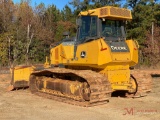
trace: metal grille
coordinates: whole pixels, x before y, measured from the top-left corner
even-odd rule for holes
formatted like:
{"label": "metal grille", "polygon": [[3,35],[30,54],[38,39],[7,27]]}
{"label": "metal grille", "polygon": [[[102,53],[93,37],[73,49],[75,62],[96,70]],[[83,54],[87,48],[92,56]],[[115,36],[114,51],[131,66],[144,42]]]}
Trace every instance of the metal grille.
{"label": "metal grille", "polygon": [[132,17],[130,15],[130,11],[124,9],[110,8],[110,14],[112,15],[126,17]]}
{"label": "metal grille", "polygon": [[100,16],[108,15],[108,11],[107,8],[104,8],[100,9]]}

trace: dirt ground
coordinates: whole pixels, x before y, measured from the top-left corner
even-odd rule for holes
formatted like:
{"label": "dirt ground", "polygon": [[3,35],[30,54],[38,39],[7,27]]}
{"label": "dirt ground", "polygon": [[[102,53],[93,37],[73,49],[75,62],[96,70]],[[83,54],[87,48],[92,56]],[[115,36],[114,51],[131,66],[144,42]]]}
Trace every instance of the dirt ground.
{"label": "dirt ground", "polygon": [[7,86],[9,85],[10,77],[8,74],[0,74],[0,120],[62,120],[75,120],[73,119],[80,120],[134,120],[159,120],[160,118],[160,77],[153,78],[153,90],[148,96],[139,98],[132,99],[132,98],[111,97],[110,102],[107,104],[88,108],[70,105],[65,103],[58,102],[53,100],[39,97],[30,93],[29,89],[22,90],[18,90],[9,92],[6,91]]}

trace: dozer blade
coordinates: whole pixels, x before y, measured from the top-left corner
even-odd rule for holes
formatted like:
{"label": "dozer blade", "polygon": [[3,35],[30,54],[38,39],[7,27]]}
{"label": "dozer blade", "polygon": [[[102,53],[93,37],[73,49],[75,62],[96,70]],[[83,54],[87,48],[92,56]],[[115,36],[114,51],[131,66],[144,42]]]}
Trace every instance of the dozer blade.
{"label": "dozer blade", "polygon": [[11,71],[12,77],[9,87],[7,89],[8,91],[12,91],[12,90],[21,88],[25,88],[29,87],[29,79],[30,75],[35,69],[35,67],[33,66],[17,66],[19,67],[12,68]]}

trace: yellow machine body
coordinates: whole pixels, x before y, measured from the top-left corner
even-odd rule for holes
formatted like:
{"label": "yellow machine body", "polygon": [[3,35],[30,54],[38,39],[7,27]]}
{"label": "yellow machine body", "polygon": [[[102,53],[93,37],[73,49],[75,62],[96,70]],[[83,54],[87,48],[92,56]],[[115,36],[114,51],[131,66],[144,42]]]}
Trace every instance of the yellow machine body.
{"label": "yellow machine body", "polygon": [[[67,68],[80,70],[81,69],[88,69],[93,70],[105,75],[111,83],[113,91],[114,90],[126,90],[131,91],[136,88],[135,87],[131,82],[130,71],[130,67],[135,66],[138,62],[138,46],[137,42],[130,39],[131,40],[125,40],[125,42],[130,50],[127,52],[112,52],[111,48],[105,41],[103,37],[101,38],[95,39],[92,41],[84,43],[77,45],[77,49],[74,57],[74,53],[75,51],[74,49],[74,45],[71,41],[67,43],[63,42],[59,45],[51,49],[50,53],[50,64],[55,66],[62,65]],[[131,11],[126,9],[108,6],[107,7],[97,8],[99,9],[90,10],[83,12],[80,13],[79,16],[98,16],[98,18],[116,20],[132,20]],[[85,51],[85,57],[82,57],[83,51]],[[113,49],[118,49],[118,48],[114,47]],[[123,49],[124,48],[120,48],[119,49]]]}
{"label": "yellow machine body", "polygon": [[[96,37],[92,38],[92,40],[75,45],[75,41],[63,42],[63,41],[58,45],[54,47],[50,50],[50,66],[53,67],[59,66],[71,69],[80,70],[92,70],[105,75],[111,84],[112,90],[126,90],[131,92],[136,89],[134,85],[131,81],[130,72],[130,67],[135,66],[138,62],[138,46],[137,42],[134,41],[130,39],[131,40],[124,40],[122,46],[116,47],[114,45],[110,44],[110,40],[106,42],[105,38],[100,36],[101,37]],[[79,17],[89,16],[93,16],[98,17],[96,18],[102,21],[102,22],[106,20],[116,20],[125,21],[130,20],[132,19],[131,12],[132,11],[122,8],[107,6],[108,7],[104,7],[86,11],[84,12],[80,12]],[[23,68],[15,69],[14,72],[14,82],[22,80],[28,80],[30,75],[34,70],[34,69],[29,67],[27,68]],[[48,61],[44,64],[49,67]],[[128,50],[124,52],[123,52],[126,48]],[[117,44],[119,40],[114,43]],[[99,31],[96,33],[99,34]],[[78,33],[77,31],[77,35],[78,37]]]}
{"label": "yellow machine body", "polygon": [[[72,45],[63,45],[63,43],[56,47],[51,49],[51,57],[50,55],[51,61],[51,65],[56,65],[54,66],[63,65],[67,67],[67,68],[74,69],[87,69],[94,70],[103,74],[106,75],[106,76],[112,85],[112,89],[115,90],[128,90],[130,89],[132,85],[130,82],[130,71],[129,67],[136,65],[138,62],[138,48],[136,44],[137,43],[132,40],[126,40],[126,42],[129,47],[130,52],[122,53],[117,52],[113,53],[111,52],[111,48],[107,45],[103,39],[98,39],[93,41],[79,45],[77,48],[76,56],[73,60],[74,46]],[[87,52],[86,53],[86,57],[84,58],[81,57],[81,52],[83,51]]]}

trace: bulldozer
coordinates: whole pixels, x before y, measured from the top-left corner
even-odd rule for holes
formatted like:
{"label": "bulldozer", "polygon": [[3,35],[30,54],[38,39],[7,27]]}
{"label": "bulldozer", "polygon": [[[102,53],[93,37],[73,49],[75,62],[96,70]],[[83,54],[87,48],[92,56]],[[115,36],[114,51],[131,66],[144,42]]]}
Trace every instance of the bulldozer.
{"label": "bulldozer", "polygon": [[75,37],[70,37],[68,32],[64,33],[65,38],[61,41],[57,43],[50,49],[49,61],[46,57],[46,61],[43,67],[29,66],[19,66],[15,67],[11,70],[12,76],[10,90],[27,87],[29,86],[31,93],[44,97],[50,98],[59,101],[71,104],[82,106],[91,106],[103,104],[108,103],[109,99],[114,92],[119,91],[124,92],[126,97],[138,97],[145,96],[147,92],[151,91],[151,77],[143,72],[131,70],[138,62],[138,50],[139,46],[137,41],[130,39],[126,40],[126,23],[132,19],[131,11],[127,9],[123,8],[108,6],[103,7],[90,10],[80,12],[78,16],[76,21],[77,27],[77,32]]}

